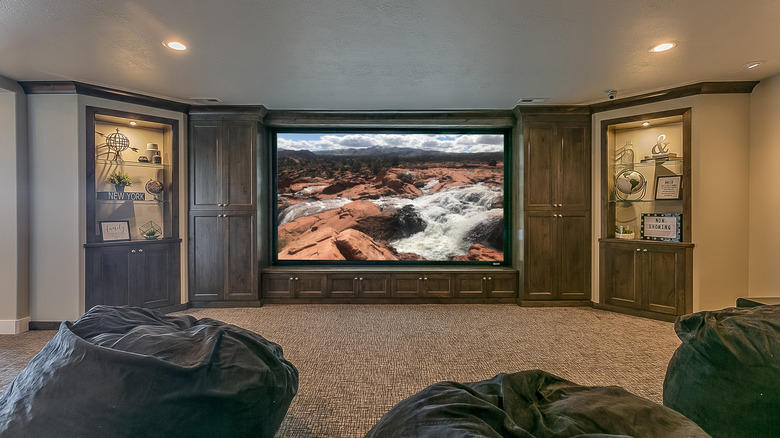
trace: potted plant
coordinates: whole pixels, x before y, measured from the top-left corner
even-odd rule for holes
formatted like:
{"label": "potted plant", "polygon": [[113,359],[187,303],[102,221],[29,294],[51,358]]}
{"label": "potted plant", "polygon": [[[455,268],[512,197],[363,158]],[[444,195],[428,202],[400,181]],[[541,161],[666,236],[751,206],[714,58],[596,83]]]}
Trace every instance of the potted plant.
{"label": "potted plant", "polygon": [[158,231],[157,230],[152,228],[147,230],[143,233],[143,237],[148,240],[156,240],[157,238]]}
{"label": "potted plant", "polygon": [[116,192],[123,192],[125,186],[131,186],[131,180],[127,173],[123,172],[114,172],[109,175],[108,179],[107,179],[109,183],[114,184]]}

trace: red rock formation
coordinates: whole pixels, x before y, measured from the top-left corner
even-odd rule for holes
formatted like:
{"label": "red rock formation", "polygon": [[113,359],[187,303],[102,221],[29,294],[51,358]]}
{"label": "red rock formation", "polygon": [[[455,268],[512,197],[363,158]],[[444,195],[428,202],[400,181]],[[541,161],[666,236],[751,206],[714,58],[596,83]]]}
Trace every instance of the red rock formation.
{"label": "red rock formation", "polygon": [[346,260],[397,260],[397,258],[387,245],[375,241],[365,234],[359,231],[352,229],[347,229],[338,234],[335,239],[336,245]]}
{"label": "red rock formation", "polygon": [[494,261],[498,262],[503,261],[503,253],[486,247],[480,244],[472,244],[470,247],[467,255],[450,257],[450,260],[455,261]]}

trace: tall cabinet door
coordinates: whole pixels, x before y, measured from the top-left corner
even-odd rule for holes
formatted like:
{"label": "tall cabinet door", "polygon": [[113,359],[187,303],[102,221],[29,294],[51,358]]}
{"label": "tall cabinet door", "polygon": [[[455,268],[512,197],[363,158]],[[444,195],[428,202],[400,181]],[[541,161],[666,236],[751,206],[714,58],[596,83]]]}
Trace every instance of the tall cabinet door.
{"label": "tall cabinet door", "polygon": [[240,211],[221,215],[226,238],[224,239],[225,249],[224,259],[226,264],[224,270],[226,274],[225,294],[224,299],[229,300],[253,300],[258,298],[257,272],[255,248],[256,236],[256,217],[253,211]]}
{"label": "tall cabinet door", "polygon": [[563,211],[554,216],[557,253],[556,273],[557,285],[555,298],[566,300],[584,300],[590,298],[591,248],[590,235],[591,224],[589,211]]}
{"label": "tall cabinet door", "polygon": [[197,209],[216,209],[222,203],[223,193],[222,184],[223,162],[221,151],[223,142],[222,137],[221,122],[213,120],[190,120],[189,151],[190,170],[189,174],[190,210]]}
{"label": "tall cabinet door", "polygon": [[591,152],[588,125],[578,122],[560,123],[557,130],[556,147],[557,151],[556,155],[557,173],[553,181],[555,188],[555,197],[552,203],[557,204],[559,209],[570,210],[589,210],[591,205],[591,179],[590,174],[591,164]]}
{"label": "tall cabinet door", "polygon": [[256,205],[256,170],[255,147],[257,132],[257,122],[228,120],[223,122],[222,145],[222,173],[223,189],[222,202],[227,209],[254,209]]}
{"label": "tall cabinet door", "polygon": [[221,213],[214,211],[191,211],[189,225],[189,293],[191,301],[210,301],[221,300],[225,297],[223,293],[225,278],[224,248],[225,242],[223,234],[223,222]]}
{"label": "tall cabinet door", "polygon": [[529,299],[552,299],[555,295],[555,282],[557,266],[557,250],[554,219],[550,210],[541,211],[527,211],[525,225],[526,229],[525,236],[525,285],[524,298]]}
{"label": "tall cabinet door", "polygon": [[560,149],[556,147],[556,127],[555,123],[539,122],[527,123],[524,130],[525,164],[525,189],[524,193],[526,208],[534,209],[543,208],[551,208],[554,202],[555,192],[554,184],[559,172],[557,168],[557,155]]}
{"label": "tall cabinet door", "polygon": [[155,308],[170,305],[178,302],[179,280],[180,265],[179,260],[179,243],[161,243],[146,245],[138,249],[137,256],[139,264],[138,278],[142,279],[142,284],[139,288],[138,295],[139,305],[143,307]]}

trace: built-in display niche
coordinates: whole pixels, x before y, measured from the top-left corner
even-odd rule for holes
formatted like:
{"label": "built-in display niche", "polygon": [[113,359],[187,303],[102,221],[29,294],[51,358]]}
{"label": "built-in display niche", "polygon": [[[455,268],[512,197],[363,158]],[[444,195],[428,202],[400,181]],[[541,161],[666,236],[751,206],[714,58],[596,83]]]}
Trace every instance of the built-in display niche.
{"label": "built-in display niche", "polygon": [[606,147],[606,171],[605,186],[607,201],[606,209],[607,217],[605,236],[626,239],[638,239],[674,242],[679,241],[689,241],[690,237],[686,235],[687,211],[688,202],[686,188],[689,179],[686,170],[689,165],[686,156],[690,149],[686,139],[686,127],[681,113],[667,116],[635,116],[626,121],[617,120],[605,125]]}
{"label": "built-in display niche", "polygon": [[87,136],[92,137],[88,147],[94,158],[88,159],[92,176],[88,176],[88,195],[91,199],[92,212],[88,212],[88,243],[125,241],[130,240],[156,240],[178,236],[178,229],[172,223],[175,202],[174,177],[176,162],[174,140],[174,121],[148,116],[94,108]]}

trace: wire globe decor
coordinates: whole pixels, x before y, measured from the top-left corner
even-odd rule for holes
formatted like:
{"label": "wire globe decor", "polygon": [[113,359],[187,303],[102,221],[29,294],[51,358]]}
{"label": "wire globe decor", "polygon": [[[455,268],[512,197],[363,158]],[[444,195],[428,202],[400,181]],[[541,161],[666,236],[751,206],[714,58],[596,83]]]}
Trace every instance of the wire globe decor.
{"label": "wire globe decor", "polygon": [[106,145],[111,152],[115,153],[113,160],[121,160],[121,152],[126,150],[130,147],[130,143],[128,138],[124,134],[120,133],[118,127],[115,133],[112,133],[106,136]]}

